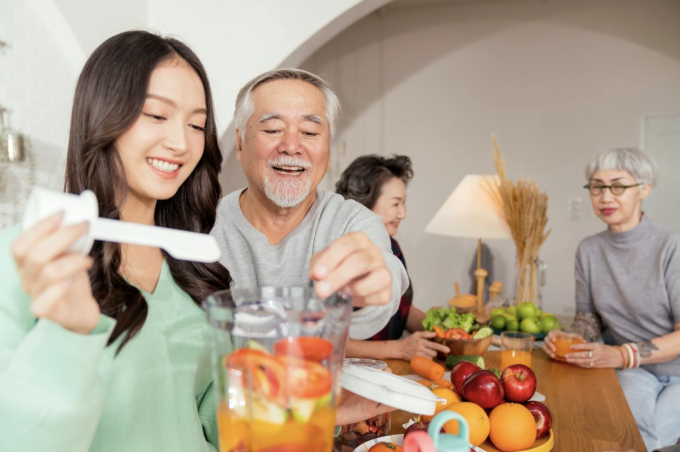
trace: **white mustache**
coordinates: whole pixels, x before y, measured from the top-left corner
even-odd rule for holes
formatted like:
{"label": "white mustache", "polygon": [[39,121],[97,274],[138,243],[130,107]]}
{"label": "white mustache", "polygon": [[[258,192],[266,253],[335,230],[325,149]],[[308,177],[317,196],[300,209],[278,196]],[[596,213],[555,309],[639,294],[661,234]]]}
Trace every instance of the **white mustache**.
{"label": "white mustache", "polygon": [[298,157],[288,156],[283,156],[267,161],[266,166],[269,167],[292,166],[296,167],[300,167],[304,169],[308,169],[312,167],[311,163],[303,159]]}

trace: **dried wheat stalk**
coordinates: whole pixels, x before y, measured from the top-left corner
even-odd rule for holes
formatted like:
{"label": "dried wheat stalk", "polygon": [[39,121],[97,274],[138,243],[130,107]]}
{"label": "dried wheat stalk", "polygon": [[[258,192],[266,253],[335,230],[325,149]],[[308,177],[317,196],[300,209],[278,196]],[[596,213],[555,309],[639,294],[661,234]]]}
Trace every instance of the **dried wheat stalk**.
{"label": "dried wheat stalk", "polygon": [[515,183],[507,178],[505,164],[497,143],[495,136],[492,136],[495,148],[494,159],[499,180],[499,191],[506,219],[511,229],[512,236],[516,246],[517,252],[519,278],[515,298],[515,304],[525,301],[537,301],[537,275],[536,262],[540,250],[551,231],[544,232],[548,221],[547,214],[548,197],[546,193],[539,190],[538,185],[529,178],[525,181],[520,179]]}

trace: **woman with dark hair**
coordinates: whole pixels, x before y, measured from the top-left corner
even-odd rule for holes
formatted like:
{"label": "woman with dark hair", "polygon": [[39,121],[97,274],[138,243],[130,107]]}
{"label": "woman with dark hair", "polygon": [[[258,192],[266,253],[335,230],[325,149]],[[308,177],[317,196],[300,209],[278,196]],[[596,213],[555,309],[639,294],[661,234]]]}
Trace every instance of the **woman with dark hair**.
{"label": "woman with dark hair", "polygon": [[[61,216],[56,214],[22,233],[21,224],[0,232],[0,371],[0,450],[7,451],[206,451],[218,448],[208,341],[208,327],[200,303],[210,293],[230,287],[230,274],[220,263],[204,264],[176,260],[158,248],[95,242],[89,257],[66,252],[87,229],[85,223],[60,228]],[[64,190],[72,194],[91,189],[97,196],[101,217],[209,234],[215,222],[217,204],[221,194],[217,177],[222,162],[209,83],[204,68],[195,54],[182,42],[141,31],[129,31],[110,38],[97,48],[86,63],[77,83],[72,113]]]}
{"label": "woman with dark hair", "polygon": [[[408,156],[396,156],[389,158],[376,155],[367,155],[355,159],[343,173],[336,185],[336,192],[346,198],[357,201],[380,216],[391,238],[392,250],[406,268],[406,263],[398,243],[394,238],[400,223],[406,216],[406,188],[413,175],[411,161]],[[372,337],[369,342],[363,341],[349,340],[346,353],[346,357],[384,359],[399,359],[410,360],[417,355],[434,358],[438,351],[449,353],[449,347],[427,340],[435,336],[435,333],[423,331],[422,321],[425,316],[424,312],[412,305],[413,293],[411,284],[401,299],[399,308],[383,330]],[[411,333],[407,338],[401,339],[404,330]]]}

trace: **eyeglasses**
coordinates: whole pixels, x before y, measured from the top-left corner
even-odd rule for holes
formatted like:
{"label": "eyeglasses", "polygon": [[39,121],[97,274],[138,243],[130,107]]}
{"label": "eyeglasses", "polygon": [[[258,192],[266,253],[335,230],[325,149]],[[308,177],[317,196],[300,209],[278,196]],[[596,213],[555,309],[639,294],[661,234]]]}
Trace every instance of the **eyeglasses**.
{"label": "eyeglasses", "polygon": [[602,194],[605,189],[609,189],[611,193],[615,196],[619,196],[623,194],[625,190],[632,187],[636,187],[644,184],[645,183],[640,183],[632,185],[624,185],[620,183],[615,183],[611,185],[605,185],[597,183],[595,184],[588,184],[583,187],[589,190],[590,194],[593,196],[598,196]]}

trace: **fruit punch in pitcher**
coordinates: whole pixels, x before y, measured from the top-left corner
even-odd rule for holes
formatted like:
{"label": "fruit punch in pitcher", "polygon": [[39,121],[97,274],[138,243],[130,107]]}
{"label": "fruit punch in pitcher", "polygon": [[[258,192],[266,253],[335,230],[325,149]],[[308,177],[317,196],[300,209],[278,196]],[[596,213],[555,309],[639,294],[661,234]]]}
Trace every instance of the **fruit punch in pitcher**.
{"label": "fruit punch in pitcher", "polygon": [[340,391],[340,374],[350,319],[350,303],[346,298],[334,296],[324,300],[317,298],[312,287],[272,287],[255,289],[238,289],[214,293],[205,302],[211,328],[213,343],[213,363],[218,400],[217,413],[221,452],[271,452],[284,450],[288,452],[318,451],[332,452],[336,412]]}

